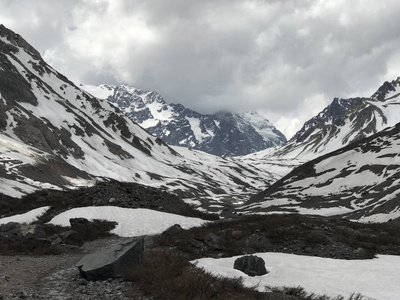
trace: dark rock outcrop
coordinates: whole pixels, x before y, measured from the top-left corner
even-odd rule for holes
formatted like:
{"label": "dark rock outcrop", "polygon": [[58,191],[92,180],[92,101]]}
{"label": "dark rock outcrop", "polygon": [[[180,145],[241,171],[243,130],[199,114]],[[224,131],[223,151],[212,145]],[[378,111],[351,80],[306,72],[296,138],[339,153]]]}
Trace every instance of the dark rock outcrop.
{"label": "dark rock outcrop", "polygon": [[175,236],[183,231],[183,229],[180,224],[175,224],[165,230],[163,233],[164,234],[170,236]]}
{"label": "dark rock outcrop", "polygon": [[70,218],[69,220],[71,227],[78,226],[84,226],[89,224],[91,222],[88,219],[84,218]]}
{"label": "dark rock outcrop", "polygon": [[223,248],[222,243],[222,239],[215,234],[213,233],[209,233],[204,237],[204,241],[207,245],[215,250],[222,250]]}
{"label": "dark rock outcrop", "polygon": [[248,275],[253,277],[256,276],[260,276],[264,275],[268,273],[265,267],[265,263],[263,259],[257,256],[249,255],[248,256],[244,256],[239,258],[235,260],[234,265],[234,269],[240,270],[241,271]]}
{"label": "dark rock outcrop", "polygon": [[131,239],[127,241],[122,241],[113,245],[108,248],[99,251],[85,256],[76,264],[82,276],[87,280],[104,280],[110,278],[116,278],[124,272],[127,268],[140,263],[144,249],[144,239]]}

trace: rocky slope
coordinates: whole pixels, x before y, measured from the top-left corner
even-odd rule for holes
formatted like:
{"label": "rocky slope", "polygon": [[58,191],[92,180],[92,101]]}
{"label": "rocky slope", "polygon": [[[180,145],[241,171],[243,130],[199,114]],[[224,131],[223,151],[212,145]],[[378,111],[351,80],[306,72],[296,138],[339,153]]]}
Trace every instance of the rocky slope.
{"label": "rocky slope", "polygon": [[185,198],[204,199],[212,198],[217,201],[223,199],[244,199],[277,177],[264,169],[253,170],[253,166],[200,152],[170,147],[160,139],[153,136],[127,117],[117,108],[109,102],[95,98],[75,85],[64,76],[52,68],[41,58],[40,54],[19,35],[0,25],[0,193],[18,197],[42,188],[64,189],[64,188],[90,185],[95,181],[110,178],[121,181],[135,182],[171,191]]}
{"label": "rocky slope", "polygon": [[244,207],[245,212],[296,212],[304,214],[341,215],[353,219],[365,221],[378,221],[383,222],[400,217],[400,206],[398,201],[400,184],[400,122],[395,126],[384,130],[370,137],[354,143],[301,165],[266,190],[252,198],[253,203]]}
{"label": "rocky slope", "polygon": [[400,121],[400,77],[390,82],[385,82],[370,98],[357,98],[343,99],[335,98],[332,103],[316,116],[306,122],[300,130],[291,138],[287,144],[273,152],[272,156],[287,158],[312,159],[345,146],[351,143],[372,135],[388,127],[393,126]]}
{"label": "rocky slope", "polygon": [[266,119],[255,112],[240,113],[220,112],[213,114],[204,115],[189,109],[180,104],[169,104],[157,93],[124,86],[100,85],[102,86],[82,86],[86,91],[101,99],[106,99],[121,109],[127,116],[170,145],[182,146],[199,150],[216,155],[244,155],[272,147],[282,145],[286,142],[285,136],[280,132]]}

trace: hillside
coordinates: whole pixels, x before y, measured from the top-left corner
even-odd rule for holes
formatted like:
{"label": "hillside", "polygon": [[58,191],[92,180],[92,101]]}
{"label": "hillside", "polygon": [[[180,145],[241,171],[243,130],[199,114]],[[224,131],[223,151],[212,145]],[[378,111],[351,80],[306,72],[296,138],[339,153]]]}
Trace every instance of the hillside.
{"label": "hillside", "polygon": [[245,199],[262,187],[278,178],[263,168],[255,172],[253,166],[196,151],[189,152],[184,149],[173,149],[124,115],[121,111],[109,102],[95,98],[78,87],[47,64],[36,50],[20,36],[1,25],[0,35],[0,193],[18,197],[42,188],[64,189],[91,185],[100,180],[114,179],[120,181],[134,182],[167,190],[186,198],[218,201],[225,199],[232,201]]}
{"label": "hillside", "polygon": [[305,214],[318,214],[327,216],[338,215],[352,219],[383,222],[400,217],[399,193],[400,177],[400,158],[398,150],[400,146],[400,123],[372,136],[310,161],[296,168],[266,190],[253,197],[251,203],[242,209],[247,212],[266,213],[279,212],[289,212]]}

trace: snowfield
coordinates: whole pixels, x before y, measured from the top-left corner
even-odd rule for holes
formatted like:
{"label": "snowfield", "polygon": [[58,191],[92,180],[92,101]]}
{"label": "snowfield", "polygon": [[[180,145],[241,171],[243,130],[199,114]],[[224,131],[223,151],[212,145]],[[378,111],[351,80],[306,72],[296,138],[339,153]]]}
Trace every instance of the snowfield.
{"label": "snowfield", "polygon": [[118,224],[115,229],[110,232],[122,237],[132,237],[137,236],[158,234],[175,224],[179,224],[184,229],[203,225],[206,221],[198,218],[194,218],[186,217],[174,214],[161,212],[148,209],[135,209],[110,206],[102,206],[94,207],[89,207],[75,208],[62,213],[54,217],[49,223],[62,226],[70,226],[69,219],[81,217],[89,219],[89,220],[98,219],[117,222]]}
{"label": "snowfield", "polygon": [[43,206],[45,207],[40,207],[32,210],[25,213],[3,218],[0,218],[0,225],[2,224],[6,224],[10,222],[25,223],[31,223],[35,221],[42,215],[51,207],[49,206]]}
{"label": "snowfield", "polygon": [[361,293],[366,299],[387,300],[396,300],[400,299],[400,287],[399,283],[400,273],[400,256],[380,255],[375,259],[369,260],[346,260],[325,258],[278,253],[257,253],[256,255],[263,258],[266,263],[266,269],[270,272],[263,276],[251,277],[237,270],[233,269],[234,262],[239,256],[234,257],[217,259],[209,258],[204,258],[193,261],[197,266],[213,273],[214,274],[232,278],[235,277],[243,277],[245,286],[251,286],[258,285],[262,292],[266,286],[303,286],[308,293],[325,294],[334,297],[340,295],[345,297],[349,296],[353,293]]}

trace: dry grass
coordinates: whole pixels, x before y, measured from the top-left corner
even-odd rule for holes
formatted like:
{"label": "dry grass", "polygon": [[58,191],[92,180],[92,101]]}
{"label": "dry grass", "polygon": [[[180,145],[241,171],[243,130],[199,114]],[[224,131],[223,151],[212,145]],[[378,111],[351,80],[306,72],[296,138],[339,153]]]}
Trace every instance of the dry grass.
{"label": "dry grass", "polygon": [[283,294],[283,295],[295,297],[296,299],[303,300],[357,300],[361,300],[366,299],[365,297],[358,293],[359,294],[353,294],[346,298],[342,296],[331,297],[326,295],[320,295],[312,293],[308,293],[303,287],[300,286],[294,287],[283,286],[285,287],[267,287],[267,289],[273,292]]}
{"label": "dry grass", "polygon": [[280,300],[287,299],[297,299],[283,294],[263,293],[256,291],[256,288],[247,288],[243,286],[242,279],[238,278],[232,279],[221,277],[216,277],[205,271],[195,267],[174,252],[169,252],[153,249],[145,252],[142,263],[130,269],[125,273],[124,278],[130,281],[136,282],[145,293],[152,296],[156,299],[175,300],[179,300],[196,299],[200,300],[213,299],[229,300],[254,299]]}

